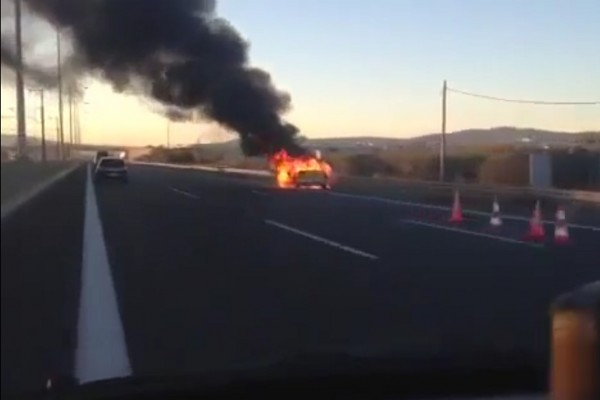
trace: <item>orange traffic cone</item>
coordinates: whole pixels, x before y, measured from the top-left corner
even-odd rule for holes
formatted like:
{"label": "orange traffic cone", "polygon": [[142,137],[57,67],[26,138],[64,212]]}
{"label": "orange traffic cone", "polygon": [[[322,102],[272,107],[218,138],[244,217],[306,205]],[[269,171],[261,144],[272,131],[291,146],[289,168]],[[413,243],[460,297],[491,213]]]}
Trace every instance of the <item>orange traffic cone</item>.
{"label": "orange traffic cone", "polygon": [[559,206],[557,210],[556,216],[555,231],[555,244],[561,245],[564,244],[568,244],[570,240],[569,235],[565,212],[563,208]]}
{"label": "orange traffic cone", "polygon": [[502,225],[502,220],[500,214],[500,209],[497,197],[494,197],[493,208],[491,217],[490,221],[490,225],[494,227],[498,227]]}
{"label": "orange traffic cone", "polygon": [[539,201],[537,201],[534,209],[532,217],[530,221],[530,226],[528,234],[526,236],[526,240],[536,241],[540,241],[538,242],[544,241],[545,237],[545,233],[543,224],[542,219],[542,215]]}
{"label": "orange traffic cone", "polygon": [[453,203],[451,216],[449,220],[449,222],[454,223],[461,223],[463,220],[462,208],[461,207],[459,194],[458,190],[455,190],[454,195],[454,201]]}

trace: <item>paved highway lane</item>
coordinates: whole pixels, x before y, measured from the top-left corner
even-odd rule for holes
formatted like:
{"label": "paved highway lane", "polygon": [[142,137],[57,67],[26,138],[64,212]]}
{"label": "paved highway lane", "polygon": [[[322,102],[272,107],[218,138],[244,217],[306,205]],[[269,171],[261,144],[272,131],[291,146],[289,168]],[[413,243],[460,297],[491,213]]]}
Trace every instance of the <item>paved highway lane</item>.
{"label": "paved highway lane", "polygon": [[395,354],[418,357],[463,355],[472,356],[488,351],[503,354],[515,352],[543,358],[547,344],[547,311],[550,300],[560,293],[600,276],[591,259],[593,249],[558,249],[534,247],[409,223],[405,220],[423,220],[414,210],[344,198],[320,192],[278,192],[250,180],[231,180],[211,174],[147,167],[132,167],[130,185],[110,184],[98,186],[98,202],[122,315],[129,354],[134,374],[150,374],[195,372],[258,362],[296,353],[331,351]]}
{"label": "paved highway lane", "polygon": [[[116,282],[133,370],[137,373],[170,373],[224,367],[236,363],[250,363],[289,352],[303,352],[307,346],[327,344],[314,330],[329,327],[330,314],[345,307],[347,299],[352,297],[364,283],[357,275],[367,271],[367,261],[325,246],[315,248],[314,243],[281,234],[264,223],[261,205],[248,188],[220,180],[206,180],[192,197],[170,189],[183,183],[177,173],[170,180],[164,171],[140,170],[132,172],[130,185],[104,185],[97,190],[110,259]],[[349,329],[352,318],[348,311],[338,317],[337,332],[345,336],[356,334]],[[322,268],[340,263],[356,273],[348,273],[348,269]],[[197,185],[198,176],[194,174],[190,176],[192,186]],[[328,290],[335,289],[332,293],[323,292],[322,285]]]}
{"label": "paved highway lane", "polygon": [[[452,202],[453,192],[452,188],[436,188],[434,181],[432,186],[423,186],[404,184],[400,181],[392,184],[393,180],[360,178],[341,179],[335,187],[336,191],[351,196],[373,197],[382,198],[388,201],[400,200],[404,202],[412,202],[432,205],[449,209]],[[531,215],[536,200],[541,200],[540,204],[544,218],[550,221],[554,220],[557,206],[561,205],[565,210],[570,223],[600,226],[600,208],[592,204],[579,201],[559,200],[548,198],[537,199],[533,196],[513,195],[501,191],[497,196],[502,213],[525,216]],[[488,213],[491,212],[494,195],[491,193],[463,192],[461,194],[461,201],[465,209]]]}
{"label": "paved highway lane", "polygon": [[547,306],[556,295],[598,278],[598,232],[574,229],[574,246],[560,248],[552,246],[534,247],[518,241],[527,224],[509,220],[501,231],[487,232],[487,218],[471,218],[456,231],[446,223],[447,212],[405,206],[320,191],[282,191],[273,189],[268,183],[201,172],[151,167],[132,166],[130,183],[104,182],[91,191],[82,168],[2,224],[2,391],[37,388],[47,376],[68,374],[89,379],[131,373],[138,375],[195,373],[270,361],[294,354],[330,352],[405,357],[409,360],[445,357],[465,359],[483,356],[489,364],[511,355],[543,364],[548,340]]}

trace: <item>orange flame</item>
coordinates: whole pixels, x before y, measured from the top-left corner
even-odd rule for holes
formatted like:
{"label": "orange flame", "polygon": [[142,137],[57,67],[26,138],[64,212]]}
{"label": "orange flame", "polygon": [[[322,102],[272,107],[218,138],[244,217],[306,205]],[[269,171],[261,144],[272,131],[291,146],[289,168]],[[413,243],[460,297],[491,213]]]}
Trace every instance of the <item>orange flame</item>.
{"label": "orange flame", "polygon": [[275,175],[277,183],[280,188],[293,188],[297,185],[295,181],[298,173],[302,171],[323,171],[327,177],[330,178],[332,173],[332,168],[328,163],[313,156],[308,156],[292,157],[285,150],[281,150],[274,154],[270,159],[271,168],[275,171]]}

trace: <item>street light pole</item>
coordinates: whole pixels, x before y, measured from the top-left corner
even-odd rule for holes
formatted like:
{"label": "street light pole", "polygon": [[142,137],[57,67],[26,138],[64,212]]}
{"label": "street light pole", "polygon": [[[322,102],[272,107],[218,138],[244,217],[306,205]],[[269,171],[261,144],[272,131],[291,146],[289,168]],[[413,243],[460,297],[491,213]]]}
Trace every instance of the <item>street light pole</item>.
{"label": "street light pole", "polygon": [[170,149],[170,120],[167,120],[167,149]]}
{"label": "street light pole", "polygon": [[22,43],[21,20],[21,0],[14,0],[15,12],[15,26],[16,48],[16,95],[17,117],[17,152],[19,157],[24,157],[26,154],[26,132],[25,109],[24,87],[23,66]]}
{"label": "street light pole", "polygon": [[59,122],[59,118],[55,116],[56,134],[56,159],[60,161],[62,153],[61,146],[61,134]]}
{"label": "street light pole", "polygon": [[45,108],[44,93],[44,89],[39,89],[35,90],[30,88],[30,92],[39,93],[40,97],[40,113],[41,135],[41,154],[42,162],[46,162],[47,160],[46,140],[45,129]]}
{"label": "street light pole", "polygon": [[[82,143],[81,113],[81,106],[85,106],[90,105],[90,102],[84,101],[82,96],[78,95],[79,96],[75,96],[75,100],[73,103],[73,114],[74,138],[76,145],[81,145]],[[78,85],[78,89],[84,93],[88,90],[88,86]]]}
{"label": "street light pole", "polygon": [[64,128],[63,96],[62,73],[61,46],[61,41],[60,32],[57,28],[56,33],[57,59],[57,75],[58,97],[58,106],[59,110],[58,127],[60,155],[60,159],[64,160],[65,158]]}
{"label": "street light pole", "polygon": [[42,152],[42,162],[46,162],[47,160],[46,140],[45,129],[45,114],[44,95],[44,91],[42,88],[40,91],[40,97],[41,107],[40,111],[41,125],[41,130]]}
{"label": "street light pole", "polygon": [[79,107],[79,102],[75,103],[74,112],[74,121],[75,139],[75,143],[80,146],[81,142],[80,122]]}
{"label": "street light pole", "polygon": [[73,102],[72,89],[69,85],[68,93],[68,97],[69,117],[69,149],[68,153],[70,157],[71,156],[72,148],[74,143],[73,128]]}
{"label": "street light pole", "polygon": [[[84,117],[86,112],[85,108],[80,108],[80,106],[84,107],[90,105],[90,103],[86,101],[82,101],[75,103],[75,124],[77,143],[81,145],[83,143],[82,136],[83,128],[82,130],[81,112],[83,112]],[[88,89],[84,85],[83,89]]]}

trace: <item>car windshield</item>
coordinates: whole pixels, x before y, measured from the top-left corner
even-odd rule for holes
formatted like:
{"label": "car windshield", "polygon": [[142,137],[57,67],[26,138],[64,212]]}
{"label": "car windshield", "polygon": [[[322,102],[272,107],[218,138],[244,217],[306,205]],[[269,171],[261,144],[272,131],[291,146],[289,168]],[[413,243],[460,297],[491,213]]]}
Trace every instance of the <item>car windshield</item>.
{"label": "car windshield", "polygon": [[123,168],[125,165],[124,161],[120,159],[114,158],[106,158],[101,160],[100,165],[101,167],[112,168]]}
{"label": "car windshield", "polygon": [[298,174],[298,178],[311,179],[321,179],[325,177],[326,176],[324,172],[316,170],[317,171],[300,171]]}
{"label": "car windshield", "polygon": [[[600,278],[600,0],[545,1],[509,0],[283,0],[2,0],[2,139],[1,396],[43,390],[48,380],[69,377],[82,384],[117,378],[152,378],[250,373],[249,379],[349,373],[357,377],[380,375],[412,381],[424,391],[472,372],[489,373],[492,379],[474,378],[465,385],[489,394],[506,393],[511,382],[526,382],[519,390],[549,395],[552,360],[593,353],[589,342],[555,355],[553,336],[558,297]],[[576,311],[566,326],[596,327]],[[512,381],[504,375],[534,377]]]}

